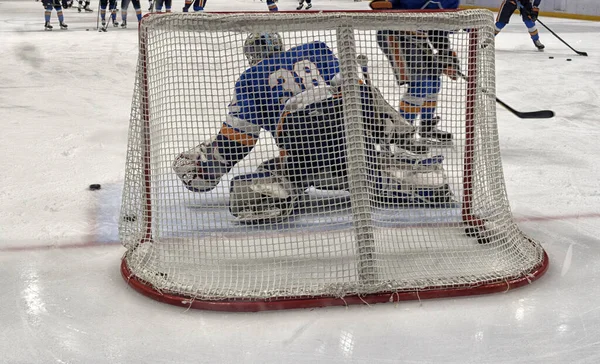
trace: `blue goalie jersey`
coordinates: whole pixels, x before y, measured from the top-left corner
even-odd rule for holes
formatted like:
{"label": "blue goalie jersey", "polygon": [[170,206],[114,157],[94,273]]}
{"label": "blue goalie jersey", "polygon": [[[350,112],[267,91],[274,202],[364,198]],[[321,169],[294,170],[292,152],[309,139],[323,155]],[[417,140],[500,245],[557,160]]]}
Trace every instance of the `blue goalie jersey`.
{"label": "blue goalie jersey", "polygon": [[[235,98],[229,106],[229,114],[224,129],[231,128],[231,136],[236,133],[244,133],[246,139],[253,139],[258,137],[257,133],[263,128],[269,132],[274,133],[286,101],[290,98],[309,88],[320,85],[328,84],[339,71],[339,61],[324,42],[314,42],[298,46],[263,60],[245,71],[239,78],[235,85]],[[239,137],[230,139],[239,140]]]}

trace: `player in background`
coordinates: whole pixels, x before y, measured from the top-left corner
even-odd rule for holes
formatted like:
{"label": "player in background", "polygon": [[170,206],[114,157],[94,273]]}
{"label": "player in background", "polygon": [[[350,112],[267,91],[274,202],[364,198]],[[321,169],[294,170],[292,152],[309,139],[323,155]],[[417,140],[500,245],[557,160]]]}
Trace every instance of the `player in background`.
{"label": "player in background", "polygon": [[[408,88],[402,98],[399,106],[401,117],[414,124],[420,118],[419,136],[428,140],[443,143],[452,142],[452,133],[437,128],[440,118],[435,115],[438,97],[442,82],[441,74],[446,74],[453,80],[457,80],[460,65],[456,53],[452,50],[447,31],[419,31],[415,32],[379,30],[377,34],[377,41],[380,48],[388,59],[396,77],[397,84],[401,86],[406,84]],[[397,10],[445,9],[457,9],[460,0],[375,0],[370,3],[371,8],[378,11]]]}
{"label": "player in background", "polygon": [[[223,176],[250,153],[258,141],[261,130],[269,132],[280,149],[280,156],[264,161],[254,172],[236,176],[230,181],[229,208],[231,213],[243,222],[254,222],[280,220],[292,214],[298,202],[310,186],[322,190],[348,190],[346,151],[347,147],[342,95],[340,89],[342,82],[338,60],[326,43],[317,41],[296,46],[285,51],[281,37],[276,33],[250,34],[244,44],[244,52],[251,66],[235,82],[235,94],[229,106],[229,112],[217,136],[179,155],[173,163],[174,172],[188,189],[195,192],[208,192],[215,188]],[[399,201],[429,205],[448,203],[452,196],[441,164],[443,156],[432,157],[424,151],[418,156],[411,153],[389,153],[382,145],[388,142],[390,134],[399,139],[413,140],[414,127],[402,119],[396,110],[388,104],[378,90],[365,81],[359,83],[361,99],[362,121],[367,131],[365,149],[369,178],[373,181],[379,197]]]}
{"label": "player in background", "polygon": [[203,11],[206,4],[207,0],[185,0],[185,3],[183,8],[183,12],[188,12],[193,2],[193,8],[194,12]]}
{"label": "player in background", "polygon": [[277,0],[268,0],[266,1],[269,11],[274,12],[278,11],[278,8],[276,4]]}
{"label": "player in background", "polygon": [[311,8],[312,8],[312,0],[300,0],[299,3],[299,7],[298,5],[297,10],[301,10],[303,7],[306,2],[306,8],[307,10]]}
{"label": "player in background", "polygon": [[163,4],[165,7],[165,11],[166,13],[170,13],[172,10],[171,11],[172,4],[172,0],[156,0],[155,5],[155,10],[158,12],[162,12]]}
{"label": "player in background", "polygon": [[50,22],[53,7],[56,11],[59,22],[60,28],[62,30],[68,30],[68,25],[64,21],[64,17],[62,8],[60,0],[42,0],[42,3],[45,10],[45,22],[44,29],[50,32],[53,28]]}
{"label": "player in background", "polygon": [[110,15],[112,23],[114,27],[118,27],[118,22],[116,21],[116,17],[117,5],[116,0],[100,0],[100,9],[101,27],[100,31],[107,31],[108,24],[105,19],[106,15],[107,6],[110,11]]}
{"label": "player in background", "polygon": [[81,12],[82,9],[87,12],[91,12],[93,11],[90,7],[90,0],[78,0],[78,12]]}
{"label": "player in background", "polygon": [[539,5],[542,0],[503,0],[503,1],[498,14],[495,25],[495,34],[497,35],[509,22],[512,15],[518,7],[520,10],[522,19],[528,30],[531,38],[535,46],[539,51],[543,51],[545,47],[539,39],[538,31],[535,23],[539,14]]}
{"label": "player in background", "polygon": [[122,0],[121,3],[121,16],[122,20],[121,25],[122,28],[127,28],[127,10],[131,1],[132,5],[133,3],[133,7],[136,13],[136,15],[138,22],[142,19],[142,14],[140,0]]}
{"label": "player in background", "polygon": [[62,5],[63,9],[67,9],[72,7],[73,4],[73,0],[62,0]]}

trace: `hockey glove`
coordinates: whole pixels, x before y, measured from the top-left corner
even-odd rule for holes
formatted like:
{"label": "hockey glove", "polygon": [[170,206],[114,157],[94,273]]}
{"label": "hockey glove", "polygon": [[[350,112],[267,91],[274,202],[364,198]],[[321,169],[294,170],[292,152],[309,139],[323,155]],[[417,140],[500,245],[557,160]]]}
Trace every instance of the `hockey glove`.
{"label": "hockey glove", "polygon": [[457,80],[461,72],[460,66],[460,62],[455,51],[449,50],[440,51],[438,55],[443,69],[443,73],[453,80]]}
{"label": "hockey glove", "polygon": [[220,181],[221,177],[229,171],[229,168],[224,161],[220,161],[215,158],[210,151],[211,146],[209,142],[204,142],[191,150],[180,154],[173,164],[173,169],[186,188],[194,192],[207,192],[213,189]]}
{"label": "hockey glove", "polygon": [[533,7],[531,12],[530,15],[530,19],[535,22],[538,18],[539,12],[539,8],[537,7]]}

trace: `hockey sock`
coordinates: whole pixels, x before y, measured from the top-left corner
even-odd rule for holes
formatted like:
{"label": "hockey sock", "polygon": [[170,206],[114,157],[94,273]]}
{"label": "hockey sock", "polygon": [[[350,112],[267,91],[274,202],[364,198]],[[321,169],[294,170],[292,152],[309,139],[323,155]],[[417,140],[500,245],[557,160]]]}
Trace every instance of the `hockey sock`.
{"label": "hockey sock", "polygon": [[278,11],[278,8],[274,1],[275,0],[267,0],[268,9],[273,12]]}
{"label": "hockey sock", "polygon": [[51,15],[52,9],[52,5],[50,5],[46,7],[45,14],[45,20],[46,22],[50,22]]}
{"label": "hockey sock", "polygon": [[185,0],[184,9],[184,11],[187,11],[190,7],[193,1],[194,0]]}
{"label": "hockey sock", "polygon": [[539,40],[539,36],[537,28],[535,23],[532,21],[528,19],[524,21],[524,22],[528,29],[528,31],[532,40],[534,41]]}
{"label": "hockey sock", "polygon": [[421,124],[424,125],[430,125],[434,118],[437,102],[435,101],[426,101],[421,109]]}
{"label": "hockey sock", "polygon": [[57,6],[56,5],[55,9],[57,13],[57,18],[58,16],[59,23],[63,23],[64,19],[62,8],[63,7]]}
{"label": "hockey sock", "polygon": [[100,12],[100,16],[103,21],[105,21],[106,9],[106,5],[101,5]]}
{"label": "hockey sock", "polygon": [[121,17],[123,22],[126,22],[127,16],[127,10],[125,9],[121,9]]}
{"label": "hockey sock", "polygon": [[496,35],[501,32],[501,31],[506,25],[506,23],[498,22],[496,22],[495,25],[495,35]]}
{"label": "hockey sock", "polygon": [[171,11],[172,1],[170,0],[166,0],[164,1],[165,5],[165,11],[168,13],[172,12]]}
{"label": "hockey sock", "polygon": [[406,101],[407,100],[402,100],[400,103],[400,113],[403,118],[412,124],[414,124],[414,122],[418,115],[420,114],[421,110],[421,106],[415,103]]}
{"label": "hockey sock", "polygon": [[138,22],[141,21],[142,17],[142,12],[141,8],[134,9],[136,10],[136,15]]}

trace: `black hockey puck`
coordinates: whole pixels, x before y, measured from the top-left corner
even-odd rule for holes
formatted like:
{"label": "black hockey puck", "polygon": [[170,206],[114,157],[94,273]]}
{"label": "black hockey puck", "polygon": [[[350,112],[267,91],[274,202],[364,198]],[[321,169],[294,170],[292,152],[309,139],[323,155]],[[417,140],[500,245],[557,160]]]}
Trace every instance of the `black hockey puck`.
{"label": "black hockey puck", "polygon": [[92,190],[93,191],[101,189],[101,185],[99,184],[93,184],[89,185],[89,190]]}
{"label": "black hockey puck", "polygon": [[134,215],[124,215],[123,218],[124,221],[131,222],[135,222],[137,219],[138,218]]}
{"label": "black hockey puck", "polygon": [[571,61],[573,59],[568,59],[570,58],[566,59],[566,61]]}
{"label": "black hockey puck", "polygon": [[552,56],[550,56],[549,59],[554,59],[554,57]]}
{"label": "black hockey puck", "polygon": [[86,31],[89,31],[91,29],[87,28]]}

